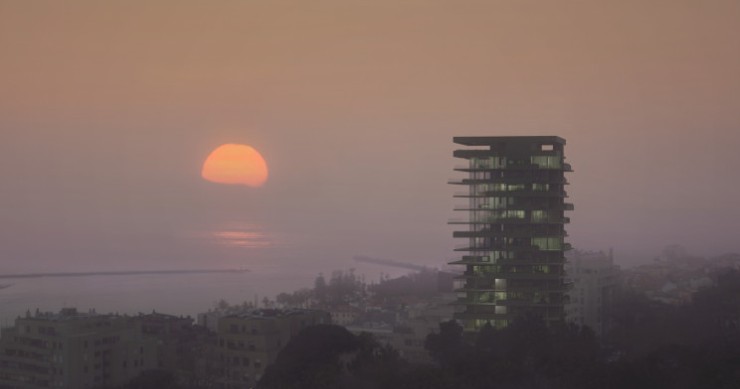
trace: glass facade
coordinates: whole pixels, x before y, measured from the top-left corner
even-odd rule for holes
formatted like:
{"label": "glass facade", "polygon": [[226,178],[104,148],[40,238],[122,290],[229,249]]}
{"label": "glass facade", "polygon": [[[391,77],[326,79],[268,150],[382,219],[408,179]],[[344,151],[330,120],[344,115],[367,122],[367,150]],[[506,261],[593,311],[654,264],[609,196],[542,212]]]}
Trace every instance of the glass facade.
{"label": "glass facade", "polygon": [[568,221],[563,212],[572,209],[572,205],[565,203],[565,173],[570,171],[570,165],[564,163],[564,139],[556,137],[455,137],[455,142],[472,148],[456,150],[454,156],[468,161],[466,165],[455,170],[467,173],[464,179],[451,183],[466,187],[467,191],[455,196],[467,203],[456,208],[467,215],[464,221],[453,222],[464,227],[454,233],[455,238],[465,239],[467,243],[459,248],[461,259],[451,263],[464,266],[464,270],[456,282],[458,310],[456,317],[463,322],[467,330],[477,330],[488,324],[500,328],[524,314],[540,314],[548,323],[564,321],[564,251],[568,248],[564,226]]}

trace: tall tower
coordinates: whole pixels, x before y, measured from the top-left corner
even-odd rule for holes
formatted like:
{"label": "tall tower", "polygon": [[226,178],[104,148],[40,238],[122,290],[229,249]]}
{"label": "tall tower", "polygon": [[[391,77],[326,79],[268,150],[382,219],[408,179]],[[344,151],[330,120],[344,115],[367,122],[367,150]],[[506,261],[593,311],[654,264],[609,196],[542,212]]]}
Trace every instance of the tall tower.
{"label": "tall tower", "polygon": [[458,307],[456,318],[462,320],[466,330],[476,330],[488,323],[500,329],[521,315],[532,314],[540,316],[549,324],[563,321],[566,285],[564,279],[564,253],[571,246],[563,241],[567,235],[563,226],[570,221],[563,213],[573,209],[573,205],[565,202],[567,195],[563,187],[567,184],[564,173],[572,171],[570,165],[564,162],[564,139],[554,136],[519,136],[515,137],[455,137],[453,142],[468,147],[454,151],[454,157],[465,159],[467,163],[454,169],[468,174],[467,178],[450,183],[467,187],[467,191],[454,195],[468,201],[454,210],[467,213],[467,218],[449,222],[461,226],[460,230],[453,233],[453,237],[467,239],[467,243],[455,250],[463,253],[461,259],[451,263],[465,266],[465,272],[457,279]]}

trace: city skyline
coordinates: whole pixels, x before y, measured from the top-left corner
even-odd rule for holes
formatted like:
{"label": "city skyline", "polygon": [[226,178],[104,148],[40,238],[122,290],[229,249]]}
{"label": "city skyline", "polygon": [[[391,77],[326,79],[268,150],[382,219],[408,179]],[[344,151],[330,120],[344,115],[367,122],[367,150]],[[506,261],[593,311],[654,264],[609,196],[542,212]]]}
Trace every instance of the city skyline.
{"label": "city skyline", "polygon": [[[740,4],[733,2],[613,3],[609,4],[412,1],[365,4],[330,1],[307,4],[292,2],[249,3],[225,2],[204,7],[196,2],[116,4],[0,1],[0,177],[4,178],[0,193],[0,255],[3,272],[49,270],[306,266],[307,270],[353,266],[354,254],[438,266],[454,258],[452,228],[445,223],[452,214],[452,140],[453,136],[557,135],[568,139],[568,158],[576,170],[570,176],[569,201],[578,204],[568,230],[573,247],[588,249],[616,248],[616,262],[649,260],[667,245],[679,243],[700,256],[740,250],[736,238],[740,209],[734,198],[740,186],[735,178],[740,146],[740,73]],[[219,187],[200,178],[202,164],[213,149],[224,143],[247,143],[261,152],[270,168],[270,180],[261,188]]]}

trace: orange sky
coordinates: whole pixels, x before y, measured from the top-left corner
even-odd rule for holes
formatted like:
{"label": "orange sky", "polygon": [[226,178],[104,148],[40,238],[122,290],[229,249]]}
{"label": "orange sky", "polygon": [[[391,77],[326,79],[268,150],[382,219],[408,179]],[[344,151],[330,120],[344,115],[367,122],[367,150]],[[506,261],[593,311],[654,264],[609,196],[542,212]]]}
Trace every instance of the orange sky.
{"label": "orange sky", "polygon": [[[740,162],[740,4],[736,1],[356,1],[199,2],[0,1],[0,200],[0,256],[4,267],[52,266],[99,261],[102,266],[121,266],[117,258],[167,266],[178,261],[198,264],[201,257],[220,258],[227,264],[245,254],[225,251],[190,237],[221,223],[250,222],[283,237],[281,246],[249,252],[255,260],[286,260],[318,255],[339,263],[359,253],[436,265],[451,257],[452,188],[444,183],[454,175],[451,137],[462,135],[559,135],[569,140],[565,151],[574,168],[569,192],[576,207],[569,230],[574,246],[595,249],[614,247],[626,256],[656,254],[664,245],[680,242],[699,254],[739,250],[740,211],[736,168]],[[248,143],[269,157],[271,180],[260,190],[208,187],[199,177],[201,164],[210,151],[222,143]]]}

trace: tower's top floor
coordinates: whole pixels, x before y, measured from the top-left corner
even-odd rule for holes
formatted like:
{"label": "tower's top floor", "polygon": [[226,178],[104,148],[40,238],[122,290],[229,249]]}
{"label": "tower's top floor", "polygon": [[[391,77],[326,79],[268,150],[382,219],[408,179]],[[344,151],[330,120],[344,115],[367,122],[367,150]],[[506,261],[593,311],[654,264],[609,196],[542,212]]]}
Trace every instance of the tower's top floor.
{"label": "tower's top floor", "polygon": [[506,136],[496,137],[487,136],[483,137],[453,137],[454,143],[471,147],[454,151],[454,156],[460,158],[485,158],[497,156],[498,157],[512,157],[515,159],[527,159],[531,156],[555,156],[564,157],[563,153],[566,140],[557,136]]}
{"label": "tower's top floor", "polygon": [[566,145],[566,140],[557,136],[480,136],[474,137],[454,137],[452,142],[467,146],[484,146],[499,147],[509,145]]}

